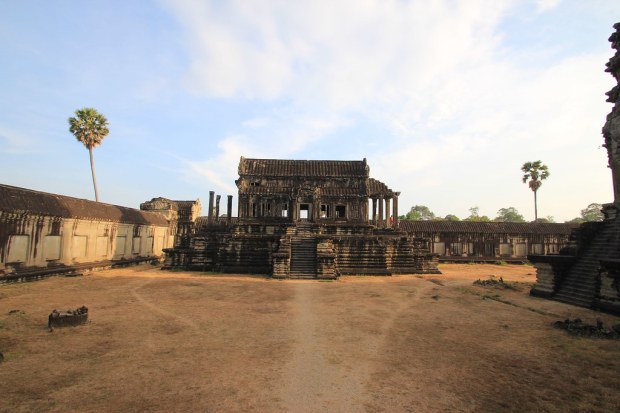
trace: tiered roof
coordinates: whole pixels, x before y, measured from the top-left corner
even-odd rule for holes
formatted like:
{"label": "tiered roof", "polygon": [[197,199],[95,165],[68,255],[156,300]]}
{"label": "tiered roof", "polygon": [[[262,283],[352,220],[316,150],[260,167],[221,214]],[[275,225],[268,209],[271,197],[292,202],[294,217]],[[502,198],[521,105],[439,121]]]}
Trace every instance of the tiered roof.
{"label": "tiered roof", "polygon": [[49,216],[63,218],[77,218],[119,222],[133,224],[149,224],[166,226],[168,223],[164,216],[158,213],[145,211],[83,199],[53,194],[0,184],[0,211],[17,214]]}
{"label": "tiered roof", "polygon": [[250,159],[241,157],[238,172],[240,176],[264,176],[287,177],[367,177],[369,172],[366,160],[360,161],[309,160],[258,159]]}

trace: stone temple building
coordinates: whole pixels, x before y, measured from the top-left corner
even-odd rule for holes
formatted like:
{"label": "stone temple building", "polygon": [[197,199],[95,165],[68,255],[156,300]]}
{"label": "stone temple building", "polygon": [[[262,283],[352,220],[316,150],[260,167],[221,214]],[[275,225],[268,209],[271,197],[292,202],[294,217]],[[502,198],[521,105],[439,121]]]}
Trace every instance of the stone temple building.
{"label": "stone temple building", "polygon": [[405,273],[438,273],[436,255],[431,253],[428,239],[415,238],[399,230],[398,213],[398,192],[393,191],[383,183],[370,177],[366,159],[358,161],[248,159],[241,157],[238,170],[238,220],[231,221],[232,197],[228,197],[227,220],[218,220],[219,198],[214,205],[212,192],[209,201],[209,216],[198,224],[194,233],[186,237],[174,248],[166,250],[166,267],[232,272],[269,274],[277,278],[314,278],[331,279],[343,274],[361,274],[386,275]]}

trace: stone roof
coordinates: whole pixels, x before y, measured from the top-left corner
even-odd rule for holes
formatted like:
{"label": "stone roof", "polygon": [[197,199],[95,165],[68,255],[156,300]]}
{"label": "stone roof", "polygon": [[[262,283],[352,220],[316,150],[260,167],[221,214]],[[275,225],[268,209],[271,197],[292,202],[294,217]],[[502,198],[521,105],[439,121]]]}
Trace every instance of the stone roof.
{"label": "stone roof", "polygon": [[[280,195],[287,192],[292,191],[292,187],[270,186],[252,186],[244,189],[242,194],[251,195]],[[320,187],[319,189],[322,196],[360,196],[362,189],[345,187]]]}
{"label": "stone roof", "polygon": [[292,177],[368,177],[369,170],[365,159],[361,161],[310,160],[293,160],[271,159],[250,159],[241,157],[238,170],[240,176],[267,176]]}
{"label": "stone roof", "polygon": [[577,225],[562,223],[524,223],[502,222],[483,222],[461,221],[421,221],[399,220],[399,228],[409,233],[437,233],[441,232],[476,233],[493,233],[516,234],[547,234],[570,235],[571,231]]}
{"label": "stone roof", "polygon": [[369,178],[368,183],[368,192],[370,196],[379,195],[390,195],[394,192],[389,188],[384,183],[373,178]]}
{"label": "stone roof", "polygon": [[167,227],[168,223],[164,216],[158,213],[145,211],[114,205],[60,195],[53,194],[0,184],[0,211],[19,214],[36,215],[65,218],[75,218],[88,219],[136,224],[149,224]]}

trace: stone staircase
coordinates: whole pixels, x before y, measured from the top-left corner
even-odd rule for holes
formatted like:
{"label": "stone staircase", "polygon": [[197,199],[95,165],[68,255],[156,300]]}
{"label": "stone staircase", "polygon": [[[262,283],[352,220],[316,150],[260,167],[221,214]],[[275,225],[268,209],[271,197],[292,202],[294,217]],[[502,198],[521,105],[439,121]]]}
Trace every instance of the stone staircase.
{"label": "stone staircase", "polygon": [[290,278],[316,278],[316,264],[317,260],[316,253],[316,242],[313,236],[296,236],[291,238],[291,251],[290,274]]}
{"label": "stone staircase", "polygon": [[307,222],[299,222],[291,235],[291,246],[290,269],[289,277],[296,279],[312,279],[317,278],[317,264],[316,241],[317,227],[313,223]]}
{"label": "stone staircase", "polygon": [[598,280],[600,264],[600,259],[620,258],[620,228],[618,220],[605,221],[591,239],[588,245],[581,246],[584,250],[579,255],[575,264],[571,266],[561,283],[557,292],[552,298],[558,301],[580,306],[585,307],[591,307],[596,306],[596,301],[598,294]]}

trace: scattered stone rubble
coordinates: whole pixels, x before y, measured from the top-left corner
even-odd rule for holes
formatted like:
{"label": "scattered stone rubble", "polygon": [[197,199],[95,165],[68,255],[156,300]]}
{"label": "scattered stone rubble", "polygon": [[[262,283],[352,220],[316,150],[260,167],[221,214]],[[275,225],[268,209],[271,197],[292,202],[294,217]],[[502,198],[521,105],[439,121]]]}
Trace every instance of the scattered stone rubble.
{"label": "scattered stone rubble", "polygon": [[617,324],[611,327],[605,327],[600,319],[598,318],[595,326],[584,323],[581,319],[578,318],[573,320],[567,319],[563,321],[557,321],[552,324],[556,328],[566,330],[569,334],[582,337],[591,337],[613,339],[620,339],[620,324]]}
{"label": "scattered stone rubble", "polygon": [[503,289],[509,288],[511,289],[515,287],[511,284],[507,283],[504,282],[503,277],[501,277],[497,279],[493,277],[486,280],[483,280],[479,279],[473,282],[473,285],[484,286],[500,288],[505,288]]}
{"label": "scattered stone rubble", "polygon": [[53,327],[58,327],[71,325],[72,326],[86,323],[88,319],[88,309],[85,305],[74,310],[68,310],[65,312],[60,312],[55,309],[52,311],[48,317],[48,328],[53,329]]}

